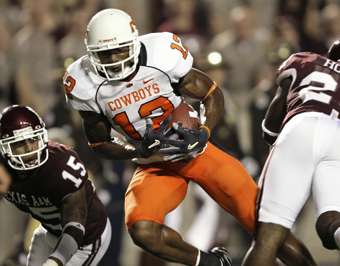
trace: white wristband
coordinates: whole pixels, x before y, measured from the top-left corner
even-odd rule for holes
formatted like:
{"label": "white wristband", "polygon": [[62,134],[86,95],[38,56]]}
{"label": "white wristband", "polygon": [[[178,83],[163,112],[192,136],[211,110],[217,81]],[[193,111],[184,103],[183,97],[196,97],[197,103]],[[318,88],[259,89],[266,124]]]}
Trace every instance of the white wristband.
{"label": "white wristband", "polygon": [[200,262],[201,251],[198,249],[198,254],[196,260],[195,266],[198,266]]}
{"label": "white wristband", "polygon": [[51,259],[47,259],[47,261],[46,261],[41,265],[44,266],[58,266],[58,263]]}

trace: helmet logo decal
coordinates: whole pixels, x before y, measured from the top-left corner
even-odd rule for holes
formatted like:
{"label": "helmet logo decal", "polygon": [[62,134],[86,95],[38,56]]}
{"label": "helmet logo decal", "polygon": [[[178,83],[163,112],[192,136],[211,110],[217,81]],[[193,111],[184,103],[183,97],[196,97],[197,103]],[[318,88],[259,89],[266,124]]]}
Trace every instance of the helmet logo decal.
{"label": "helmet logo decal", "polygon": [[130,22],[130,27],[133,34],[136,30],[137,29],[136,26],[135,22],[132,20]]}
{"label": "helmet logo decal", "polygon": [[65,71],[64,80],[64,89],[66,94],[70,94],[74,88],[76,84],[76,80],[66,72]]}
{"label": "helmet logo decal", "polygon": [[172,49],[176,49],[177,50],[181,53],[183,58],[186,59],[188,55],[188,49],[182,45],[181,41],[179,37],[177,35],[173,34],[173,38],[174,42],[172,42],[170,46]]}
{"label": "helmet logo decal", "polygon": [[117,41],[117,38],[115,37],[113,38],[100,40],[97,42],[101,43],[105,43],[115,41]]}

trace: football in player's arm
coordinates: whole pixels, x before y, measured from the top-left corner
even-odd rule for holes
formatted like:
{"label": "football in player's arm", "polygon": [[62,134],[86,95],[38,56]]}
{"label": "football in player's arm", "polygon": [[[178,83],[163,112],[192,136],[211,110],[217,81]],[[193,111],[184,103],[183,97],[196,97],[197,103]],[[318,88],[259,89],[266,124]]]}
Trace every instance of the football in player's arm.
{"label": "football in player's arm", "polygon": [[27,265],[32,266],[40,265],[47,266],[74,265],[96,265],[105,253],[111,238],[110,222],[107,217],[104,207],[98,198],[91,182],[88,178],[86,169],[75,151],[61,144],[49,142],[45,125],[41,118],[29,107],[15,105],[7,108],[2,112],[0,120],[0,150],[1,154],[0,175],[0,195],[21,210],[30,214],[42,224],[34,232],[27,260]]}

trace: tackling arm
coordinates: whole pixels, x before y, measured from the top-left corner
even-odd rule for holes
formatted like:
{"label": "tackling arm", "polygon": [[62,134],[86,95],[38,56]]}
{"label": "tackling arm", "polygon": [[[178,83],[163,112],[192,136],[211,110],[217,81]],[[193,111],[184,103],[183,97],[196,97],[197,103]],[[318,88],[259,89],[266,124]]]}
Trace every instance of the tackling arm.
{"label": "tackling arm", "polygon": [[210,79],[207,75],[198,69],[192,68],[188,74],[180,80],[177,88],[182,95],[186,95],[193,98],[201,100],[205,107],[206,111],[206,115],[207,119],[206,124],[209,128],[209,129],[213,129],[225,113],[224,102],[224,98],[222,92],[215,82]]}
{"label": "tackling arm", "polygon": [[61,212],[61,216],[63,229],[62,234],[59,239],[58,243],[53,252],[49,257],[49,260],[45,263],[48,265],[53,265],[52,261],[58,265],[65,265],[77,251],[82,244],[85,233],[85,226],[87,218],[87,209],[86,190],[84,185],[79,190],[68,195],[63,199],[62,203]]}
{"label": "tackling arm", "polygon": [[289,89],[291,82],[291,78],[286,78],[281,81],[274,97],[268,108],[266,113],[265,118],[262,123],[263,137],[268,144],[272,145],[275,141],[280,131],[282,123],[286,114],[287,104],[286,100]]}

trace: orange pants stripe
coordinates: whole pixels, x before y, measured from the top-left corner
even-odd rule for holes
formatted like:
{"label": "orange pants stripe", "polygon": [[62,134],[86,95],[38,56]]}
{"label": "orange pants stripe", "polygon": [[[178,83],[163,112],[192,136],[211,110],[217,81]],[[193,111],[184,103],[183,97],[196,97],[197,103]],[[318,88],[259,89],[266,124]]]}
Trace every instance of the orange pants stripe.
{"label": "orange pants stripe", "polygon": [[138,167],[130,183],[125,196],[125,220],[128,227],[135,223],[135,222],[145,220],[163,223],[166,215],[180,204],[184,198],[187,190],[188,182],[192,181],[198,184],[222,207],[236,218],[248,232],[253,232],[255,225],[256,202],[257,188],[256,184],[239,161],[216,147],[213,144],[209,143],[204,153],[189,162],[169,163],[164,163],[141,166]]}

